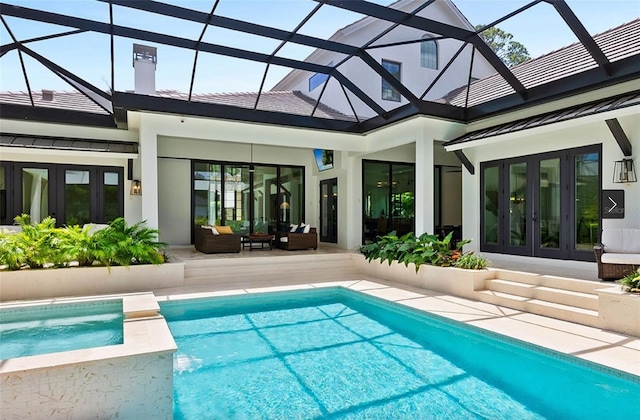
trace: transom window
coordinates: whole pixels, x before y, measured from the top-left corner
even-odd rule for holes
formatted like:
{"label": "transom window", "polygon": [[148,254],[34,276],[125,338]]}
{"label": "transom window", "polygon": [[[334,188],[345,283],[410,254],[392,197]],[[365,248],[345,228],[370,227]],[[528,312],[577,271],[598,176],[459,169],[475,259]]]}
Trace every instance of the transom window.
{"label": "transom window", "polygon": [[[315,73],[314,75],[309,78],[309,92],[313,91],[314,89],[323,84],[328,80],[329,76],[328,74],[320,73]],[[328,64],[329,68],[333,66],[333,61],[332,61]]]}
{"label": "transom window", "polygon": [[[400,102],[401,98],[400,93],[389,84],[386,80],[382,79],[382,99],[385,100]],[[401,63],[382,59],[382,66],[398,80],[401,81]]]}
{"label": "transom window", "polygon": [[432,69],[438,69],[438,46],[436,41],[432,39],[430,35],[425,35],[421,38],[424,40],[420,43],[421,67]]}

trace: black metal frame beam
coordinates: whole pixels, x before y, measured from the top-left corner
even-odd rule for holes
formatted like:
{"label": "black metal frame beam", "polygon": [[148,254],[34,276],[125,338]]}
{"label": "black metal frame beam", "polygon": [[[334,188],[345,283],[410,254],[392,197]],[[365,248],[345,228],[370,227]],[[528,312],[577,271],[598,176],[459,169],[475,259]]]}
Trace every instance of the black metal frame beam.
{"label": "black metal frame beam", "polygon": [[610,75],[610,62],[600,48],[574,13],[569,7],[564,0],[544,0],[552,5],[589,53],[606,75]]}
{"label": "black metal frame beam", "polygon": [[527,94],[527,90],[493,51],[479,36],[476,32],[454,26],[383,6],[363,0],[357,1],[329,0],[313,0],[329,5],[376,18],[382,20],[388,21],[421,30],[438,34],[448,38],[452,38],[471,43],[484,57],[490,64],[511,86],[518,95],[525,99]]}
{"label": "black metal frame beam", "polygon": [[[2,14],[15,17],[92,31],[105,34],[130,38],[193,50],[196,48],[196,41],[174,36],[116,25],[65,15],[22,7],[15,7],[0,2]],[[386,111],[354,84],[334,68],[313,63],[280,57],[271,57],[270,55],[219,45],[207,43],[199,43],[200,51],[241,59],[265,63],[271,62],[276,65],[319,73],[329,74],[339,80],[361,100],[378,114],[383,115]]]}
{"label": "black metal frame beam", "polygon": [[126,92],[113,92],[113,110],[126,109],[124,110],[158,112],[179,115],[186,115],[248,122],[273,124],[287,126],[353,133],[361,133],[360,126],[357,122],[314,117],[303,115],[297,115],[256,109],[244,108],[226,105],[208,103],[192,102],[171,98],[157,97]]}
{"label": "black metal frame beam", "polygon": [[632,156],[632,146],[627,136],[619,122],[617,118],[604,120],[606,123],[622,152],[625,157]]}

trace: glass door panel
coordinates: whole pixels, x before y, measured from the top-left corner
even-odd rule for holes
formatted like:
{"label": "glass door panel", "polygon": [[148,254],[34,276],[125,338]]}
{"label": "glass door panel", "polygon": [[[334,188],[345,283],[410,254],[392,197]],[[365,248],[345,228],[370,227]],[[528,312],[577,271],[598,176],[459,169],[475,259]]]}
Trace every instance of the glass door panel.
{"label": "glass door panel", "polygon": [[591,251],[597,239],[599,227],[599,200],[600,194],[599,153],[585,153],[575,155],[573,160],[574,164],[574,183],[575,205],[574,222],[575,230],[574,241],[572,249],[578,251]]}
{"label": "glass door panel", "polygon": [[224,225],[230,226],[233,231],[237,233],[247,233],[250,228],[249,199],[250,175],[249,168],[238,165],[224,165],[224,183],[223,208],[222,206]]}
{"label": "glass door panel", "polygon": [[397,230],[398,237],[415,230],[414,229],[414,165],[392,164],[391,193],[391,230]]}
{"label": "glass door panel", "polygon": [[118,217],[119,217],[121,212],[120,207],[121,196],[120,187],[121,181],[119,172],[113,172],[105,171],[103,174],[103,218],[105,223],[109,223]]}
{"label": "glass door panel", "polygon": [[277,207],[277,167],[256,166],[253,178],[253,191],[254,195],[253,204],[253,229],[255,233],[266,233],[275,231],[278,216]]}
{"label": "glass door panel", "polygon": [[364,207],[363,242],[375,241],[377,236],[384,235],[390,231],[388,222],[390,195],[389,180],[389,163],[367,162],[363,162],[363,181]]}
{"label": "glass door panel", "polygon": [[291,224],[310,223],[304,219],[304,193],[303,172],[302,168],[298,168],[282,167],[280,173],[280,222],[282,229],[277,230],[282,230]]}
{"label": "glass door panel", "polygon": [[321,195],[320,200],[320,241],[327,242],[337,243],[338,240],[337,235],[338,222],[337,221],[338,197],[337,178],[320,181],[320,191]]}
{"label": "glass door panel", "polygon": [[[21,212],[30,215],[32,223],[38,223],[44,218],[49,215],[49,184],[50,176],[49,169],[22,167],[22,201]],[[55,213],[50,215],[55,217]]]}
{"label": "glass door panel", "polygon": [[560,181],[560,158],[554,158],[540,161],[539,168],[538,193],[538,206],[536,220],[539,221],[537,232],[540,248],[555,249],[560,249],[561,194]]}
{"label": "glass door panel", "polygon": [[482,243],[491,246],[499,246],[501,240],[499,223],[500,219],[499,192],[500,190],[500,168],[497,166],[484,167],[483,174],[483,192],[482,190],[484,208],[482,209],[483,225],[483,234]]}
{"label": "glass door panel", "polygon": [[528,211],[527,204],[527,163],[523,162],[509,165],[508,173],[509,179],[509,243],[511,246],[522,247],[526,246],[528,241],[527,234]]}
{"label": "glass door panel", "polygon": [[6,225],[13,223],[9,223],[9,212],[8,205],[9,207],[8,196],[8,170],[4,165],[0,165],[0,224]]}
{"label": "glass door panel", "polygon": [[221,225],[221,165],[217,165],[205,163],[200,163],[196,162],[194,165],[194,225]]}
{"label": "glass door panel", "polygon": [[65,184],[64,187],[64,224],[69,225],[82,225],[92,222],[91,213],[91,193],[90,172],[87,170],[72,170],[66,169],[64,175]]}

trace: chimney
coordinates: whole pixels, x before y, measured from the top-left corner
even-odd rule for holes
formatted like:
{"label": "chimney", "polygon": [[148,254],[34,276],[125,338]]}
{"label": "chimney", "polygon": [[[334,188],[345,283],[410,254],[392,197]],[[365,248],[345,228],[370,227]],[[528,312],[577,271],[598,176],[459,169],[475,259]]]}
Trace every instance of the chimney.
{"label": "chimney", "polygon": [[53,101],[54,96],[54,92],[55,91],[51,90],[42,89],[42,100],[45,101],[49,101],[49,102]]}
{"label": "chimney", "polygon": [[156,93],[155,86],[155,74],[157,59],[157,48],[138,44],[133,44],[133,66],[135,70],[135,78],[134,89],[135,93],[141,94],[152,95]]}

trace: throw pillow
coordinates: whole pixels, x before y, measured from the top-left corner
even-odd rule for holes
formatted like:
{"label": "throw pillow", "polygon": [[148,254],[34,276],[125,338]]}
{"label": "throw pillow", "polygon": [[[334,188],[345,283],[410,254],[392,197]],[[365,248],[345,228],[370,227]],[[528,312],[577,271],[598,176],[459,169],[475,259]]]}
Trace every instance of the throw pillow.
{"label": "throw pillow", "polygon": [[295,231],[295,233],[304,233],[304,228],[305,230],[304,226],[299,226]]}
{"label": "throw pillow", "polygon": [[304,226],[304,230],[303,233],[310,233],[311,226],[309,225],[311,224],[308,224]]}
{"label": "throw pillow", "polygon": [[213,226],[209,226],[209,227],[211,230],[213,235],[219,235],[219,233],[217,229]]}
{"label": "throw pillow", "polygon": [[298,227],[298,225],[296,225],[292,224],[290,230],[290,232],[296,232],[296,230]]}
{"label": "throw pillow", "polygon": [[231,227],[227,226],[215,226],[215,228],[218,232],[220,234],[233,234]]}

